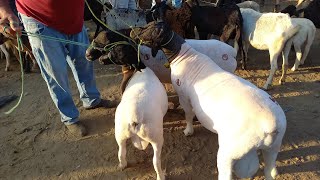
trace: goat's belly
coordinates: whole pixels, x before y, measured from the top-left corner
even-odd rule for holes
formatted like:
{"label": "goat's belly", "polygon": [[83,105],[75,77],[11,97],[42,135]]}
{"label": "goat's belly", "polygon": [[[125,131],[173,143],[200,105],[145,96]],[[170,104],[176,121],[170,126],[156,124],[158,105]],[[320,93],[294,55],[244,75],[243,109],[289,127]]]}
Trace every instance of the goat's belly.
{"label": "goat's belly", "polygon": [[268,48],[269,48],[267,44],[263,43],[262,44],[263,40],[259,39],[252,39],[254,40],[250,40],[250,42],[251,46],[255,48],[255,49],[262,50],[268,50]]}

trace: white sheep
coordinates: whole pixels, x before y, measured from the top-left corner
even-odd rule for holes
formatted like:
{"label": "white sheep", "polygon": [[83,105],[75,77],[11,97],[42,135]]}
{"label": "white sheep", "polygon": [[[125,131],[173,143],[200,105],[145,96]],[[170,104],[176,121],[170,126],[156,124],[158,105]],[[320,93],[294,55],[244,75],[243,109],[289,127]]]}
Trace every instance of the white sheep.
{"label": "white sheep", "polygon": [[127,166],[126,153],[126,140],[131,138],[133,145],[140,150],[145,150],[149,143],[152,145],[154,152],[153,162],[154,168],[157,174],[157,180],[164,180],[164,174],[161,168],[161,154],[162,146],[164,141],[163,136],[163,118],[167,111],[168,105],[168,101],[166,92],[163,86],[151,69],[146,68],[141,70],[141,72],[137,71],[129,81],[127,86],[122,96],[121,101],[116,110],[115,117],[115,137],[119,147],[118,155],[119,161],[119,168],[123,169]]}
{"label": "white sheep", "polygon": [[[160,48],[166,52],[166,56],[171,56],[175,54],[174,58],[170,61],[171,75],[173,85],[179,96],[180,103],[185,112],[187,126],[184,131],[185,135],[190,135],[194,132],[192,124],[195,114],[199,121],[204,127],[213,132],[218,134],[219,146],[217,158],[217,163],[219,174],[219,180],[232,180],[232,170],[239,178],[252,177],[259,167],[257,150],[261,150],[264,157],[265,165],[264,172],[267,180],[274,179],[277,174],[276,165],[276,160],[286,128],[286,117],[281,107],[269,94],[247,81],[231,73],[224,71],[213,61],[207,56],[195,50],[180,37],[176,35],[172,40],[168,40],[172,32],[165,23],[150,23],[142,28],[135,28],[134,31],[145,44],[155,50]],[[134,39],[135,35],[131,34]]]}
{"label": "white sheep", "polygon": [[[189,39],[185,41],[192,47],[196,50],[208,56],[218,65],[223,69],[233,74],[237,67],[237,60],[236,62],[237,51],[231,46],[227,44],[220,41],[214,39],[206,40],[197,40]],[[171,83],[170,68],[167,68],[163,65],[168,62],[166,57],[163,51],[158,51],[156,57],[152,57],[150,48],[146,46],[140,46],[140,52],[142,61],[146,66],[151,68],[163,84],[164,83]]]}
{"label": "white sheep", "polygon": [[[287,14],[279,13],[260,13],[251,9],[244,9],[240,8],[243,19],[243,33],[244,47],[247,58],[247,51],[248,53],[249,44],[255,48],[261,50],[269,50],[270,60],[271,69],[270,70],[269,76],[263,88],[267,90],[272,83],[273,77],[277,69],[277,61],[278,57],[283,50],[285,43],[299,31],[300,26],[293,23],[291,18]],[[282,74],[281,78],[279,82],[280,84],[284,81],[285,75],[287,68],[283,65],[282,70]],[[286,62],[285,58],[282,62]]]}
{"label": "white sheep", "polygon": [[245,2],[237,3],[237,6],[240,8],[250,8],[258,12],[260,12],[260,6],[257,2],[253,1],[243,1]]}
{"label": "white sheep", "polygon": [[[292,22],[295,24],[299,25],[301,27],[299,31],[290,39],[288,41],[284,49],[284,54],[286,62],[283,64],[288,67],[288,55],[290,51],[291,47],[292,43],[296,52],[296,58],[294,66],[290,69],[293,71],[297,70],[300,64],[304,64],[304,62],[309,52],[311,46],[315,37],[316,29],[316,28],[312,21],[308,19],[304,18],[292,18]],[[305,45],[303,54],[301,48],[304,44]]]}

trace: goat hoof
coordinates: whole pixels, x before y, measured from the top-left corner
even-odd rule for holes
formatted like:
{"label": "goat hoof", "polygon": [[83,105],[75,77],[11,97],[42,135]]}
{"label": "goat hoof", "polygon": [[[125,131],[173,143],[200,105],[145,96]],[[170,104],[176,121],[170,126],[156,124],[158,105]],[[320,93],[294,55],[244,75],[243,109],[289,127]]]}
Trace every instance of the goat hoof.
{"label": "goat hoof", "polygon": [[31,70],[31,71],[36,73],[40,73],[40,69],[38,65],[36,65],[32,67]]}
{"label": "goat hoof", "polygon": [[296,69],[297,68],[293,67],[292,66],[291,71],[296,71]]}
{"label": "goat hoof", "polygon": [[5,70],[6,72],[12,70],[8,67],[6,67]]}
{"label": "goat hoof", "polygon": [[191,136],[193,134],[193,130],[186,129],[183,131],[185,136]]}
{"label": "goat hoof", "polygon": [[282,85],[286,84],[285,83],[285,81],[283,80],[279,80],[279,84]]}
{"label": "goat hoof", "polygon": [[265,85],[264,85],[262,89],[266,91],[268,91],[272,89],[272,86],[267,84]]}
{"label": "goat hoof", "polygon": [[127,163],[119,163],[118,168],[118,170],[122,171],[127,167]]}

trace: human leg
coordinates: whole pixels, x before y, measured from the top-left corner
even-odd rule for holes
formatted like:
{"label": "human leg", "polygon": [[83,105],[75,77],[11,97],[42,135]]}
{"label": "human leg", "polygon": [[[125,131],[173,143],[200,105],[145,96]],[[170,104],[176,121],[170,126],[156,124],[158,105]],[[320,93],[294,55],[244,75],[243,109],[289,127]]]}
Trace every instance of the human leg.
{"label": "human leg", "polygon": [[[80,98],[85,108],[91,108],[96,106],[100,103],[101,99],[100,98],[100,94],[97,88],[93,68],[93,62],[87,61],[85,57],[85,53],[87,48],[86,46],[82,46],[70,44],[67,44],[66,47],[69,53],[70,58],[67,58],[67,61],[71,69],[78,88],[80,94]],[[81,33],[76,34],[69,37],[69,40],[83,43],[84,44],[89,44],[89,40],[84,26]]]}
{"label": "human leg", "polygon": [[[39,37],[33,36],[29,36],[29,40],[32,47],[33,53],[38,63],[43,77],[47,84],[50,95],[54,103],[58,109],[60,113],[62,122],[67,125],[73,124],[78,122],[79,111],[77,109],[73,101],[69,86],[67,70],[67,63],[66,58],[67,54],[65,44],[60,42],[42,39]],[[27,16],[21,15],[21,19],[27,32],[49,36],[57,38],[66,38],[64,35],[46,26],[32,18]]]}

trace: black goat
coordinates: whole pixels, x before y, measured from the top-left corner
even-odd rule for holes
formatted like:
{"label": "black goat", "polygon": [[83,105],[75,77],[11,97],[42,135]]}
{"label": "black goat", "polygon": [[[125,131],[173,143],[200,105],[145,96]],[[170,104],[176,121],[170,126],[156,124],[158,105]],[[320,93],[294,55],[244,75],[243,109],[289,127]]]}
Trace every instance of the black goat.
{"label": "black goat", "polygon": [[[121,84],[120,89],[123,94],[127,84],[135,70],[141,71],[140,70],[145,68],[145,65],[141,62],[139,63],[136,49],[132,45],[122,44],[116,45],[112,48],[107,50],[105,47],[110,44],[115,42],[124,41],[130,42],[128,39],[116,33],[112,32],[102,31],[97,36],[92,42],[93,47],[89,47],[86,52],[86,57],[89,61],[93,61],[99,59],[100,63],[105,65],[112,64],[122,65],[123,78]],[[129,36],[131,29],[122,29],[124,30],[119,30],[119,32]]]}
{"label": "black goat", "polygon": [[288,6],[279,12],[289,14],[290,17],[294,16],[299,17],[299,14],[296,9],[296,6],[292,5],[290,5]]}
{"label": "black goat", "polygon": [[308,19],[312,21],[316,27],[316,28],[320,28],[320,0],[315,0],[311,1],[309,5],[302,10],[297,11],[300,13],[299,11],[303,11],[304,13],[303,17]]}
{"label": "black goat", "polygon": [[199,2],[196,0],[196,5],[193,4],[191,10],[192,14],[191,17],[191,21],[196,27],[199,34],[199,39],[207,39],[208,35],[213,34],[221,37],[219,41],[226,42],[230,39],[235,39],[235,49],[239,48],[241,53],[242,59],[242,68],[245,69],[245,63],[243,62],[245,59],[245,55],[242,42],[242,29],[243,19],[241,14],[240,9],[235,3],[226,4],[220,7],[208,6],[199,6]]}
{"label": "black goat", "polygon": [[305,8],[297,10],[296,6],[292,5],[287,6],[286,8],[281,11],[281,13],[287,13],[291,16],[301,17],[306,18],[312,21],[316,27],[316,28],[320,28],[320,0],[312,0],[314,1],[310,1],[310,2]]}

